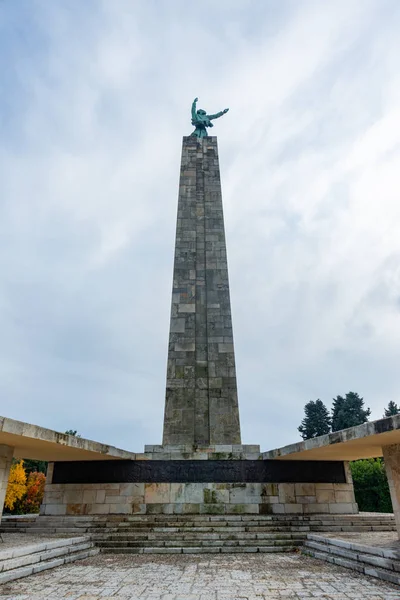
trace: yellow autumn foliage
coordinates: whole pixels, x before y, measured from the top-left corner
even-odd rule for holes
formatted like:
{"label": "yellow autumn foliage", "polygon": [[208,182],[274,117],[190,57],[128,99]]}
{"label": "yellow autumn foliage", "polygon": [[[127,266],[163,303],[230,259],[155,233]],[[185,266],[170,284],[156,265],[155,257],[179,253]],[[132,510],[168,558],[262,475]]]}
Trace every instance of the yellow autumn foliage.
{"label": "yellow autumn foliage", "polygon": [[27,487],[26,483],[27,479],[26,473],[23,464],[23,460],[18,461],[11,466],[7,490],[6,491],[5,501],[4,504],[7,509],[12,510],[17,500],[21,499],[27,491]]}

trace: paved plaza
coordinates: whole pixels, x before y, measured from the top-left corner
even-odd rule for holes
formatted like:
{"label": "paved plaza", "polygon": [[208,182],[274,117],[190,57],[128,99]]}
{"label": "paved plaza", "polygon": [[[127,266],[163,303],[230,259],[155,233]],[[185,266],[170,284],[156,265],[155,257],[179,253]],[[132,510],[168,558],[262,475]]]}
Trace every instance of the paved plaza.
{"label": "paved plaza", "polygon": [[400,599],[400,589],[369,577],[361,576],[352,571],[296,554],[258,555],[230,555],[222,556],[203,555],[181,556],[151,556],[103,555],[51,570],[0,586],[0,600],[137,600],[242,600],[323,599],[346,600],[350,599],[375,600]]}

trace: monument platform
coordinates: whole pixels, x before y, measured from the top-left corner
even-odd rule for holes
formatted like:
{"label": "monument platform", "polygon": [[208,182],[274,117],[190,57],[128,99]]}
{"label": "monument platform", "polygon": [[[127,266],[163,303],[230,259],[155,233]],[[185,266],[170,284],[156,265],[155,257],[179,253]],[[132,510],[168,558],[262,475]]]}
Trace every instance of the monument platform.
{"label": "monument platform", "polygon": [[107,462],[59,462],[49,469],[45,495],[41,511],[42,515],[85,515],[116,514],[123,515],[180,514],[216,514],[224,515],[257,514],[321,514],[357,513],[350,471],[347,465],[341,461],[293,461],[283,462],[263,459],[259,445],[219,445],[193,448],[189,445],[146,446],[144,454],[136,454],[135,459]]}

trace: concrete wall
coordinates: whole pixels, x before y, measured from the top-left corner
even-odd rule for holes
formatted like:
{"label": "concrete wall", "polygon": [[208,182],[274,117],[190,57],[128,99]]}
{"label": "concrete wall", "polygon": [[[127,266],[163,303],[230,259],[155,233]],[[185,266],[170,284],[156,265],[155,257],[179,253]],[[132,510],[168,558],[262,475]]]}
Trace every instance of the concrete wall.
{"label": "concrete wall", "polygon": [[14,452],[14,448],[7,445],[0,445],[0,510],[1,508],[0,517],[0,521],[4,503],[5,497],[8,484],[9,475],[13,457]]}
{"label": "concrete wall", "polygon": [[383,453],[384,461],[390,492],[395,519],[398,533],[400,538],[400,444],[393,444],[388,446],[383,447]]}

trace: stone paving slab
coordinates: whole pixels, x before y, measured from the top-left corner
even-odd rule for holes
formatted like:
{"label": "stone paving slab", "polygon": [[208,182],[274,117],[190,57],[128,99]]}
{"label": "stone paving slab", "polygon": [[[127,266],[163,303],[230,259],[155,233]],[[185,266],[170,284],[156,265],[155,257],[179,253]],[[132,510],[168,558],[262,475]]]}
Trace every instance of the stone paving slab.
{"label": "stone paving slab", "polygon": [[173,556],[98,556],[75,564],[56,568],[0,587],[0,600],[184,600],[281,600],[285,598],[296,600],[309,600],[317,598],[328,600],[385,600],[400,599],[400,588],[341,568],[294,553],[289,555],[281,555]]}

